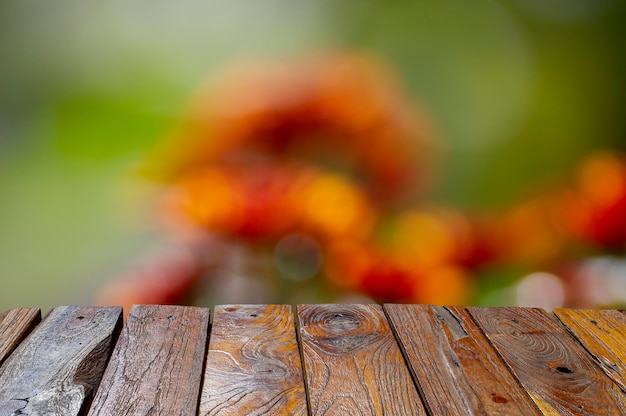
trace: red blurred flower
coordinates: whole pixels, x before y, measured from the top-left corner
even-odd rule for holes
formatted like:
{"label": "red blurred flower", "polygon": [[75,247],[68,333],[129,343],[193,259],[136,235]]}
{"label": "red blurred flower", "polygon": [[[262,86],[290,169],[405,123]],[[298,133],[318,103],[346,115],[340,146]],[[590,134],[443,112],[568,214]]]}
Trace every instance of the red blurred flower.
{"label": "red blurred flower", "polygon": [[299,232],[308,233],[323,241],[350,236],[352,238],[365,236],[370,231],[375,215],[372,204],[359,188],[348,182],[341,176],[293,165],[260,164],[247,166],[246,170],[231,166],[217,165],[191,171],[174,182],[168,192],[165,206],[167,215],[183,220],[191,227],[196,227],[249,241],[275,241],[288,233]]}
{"label": "red blurred flower", "polygon": [[400,258],[388,249],[365,243],[338,242],[329,248],[327,267],[328,278],[338,287],[366,294],[379,302],[404,302],[442,304],[463,304],[471,297],[472,281],[463,270],[453,264],[445,263],[434,265],[424,265],[417,261],[407,263],[404,258]]}
{"label": "red blurred flower", "polygon": [[[380,62],[367,57],[355,55],[335,55],[310,59],[265,64],[256,63],[228,70],[213,83],[207,94],[200,99],[194,116],[178,137],[174,148],[168,150],[168,163],[178,172],[194,169],[198,166],[226,161],[233,162],[293,160],[351,173],[365,184],[365,190],[385,200],[396,197],[407,190],[409,185],[415,185],[416,171],[423,168],[423,152],[426,139],[425,124],[421,116],[405,98],[396,81]],[[177,160],[172,160],[173,153]]]}
{"label": "red blurred flower", "polygon": [[503,253],[503,261],[510,264],[539,265],[548,264],[552,262],[562,254],[565,248],[564,203],[563,194],[559,192],[553,192],[532,197],[501,214],[498,219],[497,225],[500,238],[500,248]]}
{"label": "red blurred flower", "polygon": [[505,251],[500,231],[496,226],[496,221],[486,217],[472,217],[450,208],[434,207],[423,207],[419,209],[407,210],[396,217],[388,230],[389,238],[389,243],[396,257],[403,260],[407,265],[416,264],[427,266],[454,265],[470,270],[477,270],[484,266],[501,260]]}
{"label": "red blurred flower", "polygon": [[[411,212],[400,218],[395,249],[375,243],[373,231],[379,216],[393,202],[418,188],[423,176],[427,130],[422,116],[406,98],[392,75],[377,60],[357,55],[335,55],[311,59],[269,64],[254,64],[231,69],[218,79],[200,99],[193,113],[162,157],[167,171],[164,210],[166,221],[181,229],[199,230],[250,243],[272,245],[288,234],[305,235],[318,242],[332,281],[344,288],[365,293],[380,301],[411,301],[437,303],[460,303],[467,298],[469,281],[458,264],[474,266],[488,258],[478,232],[450,216]],[[130,278],[107,291],[157,303],[192,287],[191,274],[165,267],[162,272],[151,269],[141,273],[131,273]],[[160,279],[171,271],[173,280]]]}
{"label": "red blurred flower", "polygon": [[567,204],[562,207],[570,231],[575,235],[602,248],[615,249],[623,249],[626,245],[626,160],[623,156],[607,152],[598,152],[585,160],[579,169],[575,188],[563,198]]}

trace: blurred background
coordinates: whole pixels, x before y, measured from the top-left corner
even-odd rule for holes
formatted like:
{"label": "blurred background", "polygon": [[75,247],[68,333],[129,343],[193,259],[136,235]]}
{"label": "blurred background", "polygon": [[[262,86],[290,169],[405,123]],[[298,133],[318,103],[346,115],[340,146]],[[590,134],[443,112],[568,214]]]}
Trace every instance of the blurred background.
{"label": "blurred background", "polygon": [[[4,0],[0,10],[0,310],[20,306],[50,307],[62,304],[172,302],[176,303],[394,301],[488,305],[590,306],[613,307],[626,305],[626,162],[621,153],[626,144],[626,4],[613,0],[506,0],[396,2],[266,1],[101,2]],[[302,160],[303,149],[250,146],[264,157],[262,167],[242,167],[250,152],[249,142],[225,153],[237,155],[237,166],[222,167],[221,152],[204,160],[213,171],[194,174],[201,162],[184,160],[177,148],[198,153],[194,140],[220,140],[215,126],[198,126],[204,95],[220,76],[232,79],[206,108],[225,102],[224,120],[238,115],[245,131],[247,108],[266,105],[272,123],[292,123],[291,116],[249,96],[287,96],[297,89],[295,101],[322,92],[346,98],[333,129],[359,117],[360,94],[372,90],[373,109],[380,107],[401,139],[415,140],[411,160],[402,152],[372,156],[362,149],[378,149],[375,140],[358,130],[346,151],[349,166],[377,171],[385,166],[416,169],[411,180],[396,190],[393,174],[377,184],[355,180],[348,169],[335,169],[336,161]],[[315,202],[289,228],[246,232],[239,226],[206,220],[208,201],[192,202],[163,210],[163,195],[192,195],[196,178],[208,181],[206,198],[231,196],[259,185],[246,176],[258,168],[270,184],[301,177]],[[364,88],[348,90],[324,79],[345,56],[358,56],[347,65],[346,80],[364,78]],[[253,75],[260,62],[279,66],[279,76]],[[358,237],[325,226],[355,222]],[[343,148],[334,136],[321,151],[325,156]],[[306,70],[309,57],[329,56],[327,63]],[[348,221],[335,218],[348,207],[359,207]],[[291,127],[290,136],[310,133],[309,127]],[[252,129],[240,142],[254,141],[258,131]],[[404,116],[416,129],[404,132]],[[309,86],[306,76],[322,80]],[[273,200],[259,212],[271,212]],[[384,193],[394,187],[393,199]]]}

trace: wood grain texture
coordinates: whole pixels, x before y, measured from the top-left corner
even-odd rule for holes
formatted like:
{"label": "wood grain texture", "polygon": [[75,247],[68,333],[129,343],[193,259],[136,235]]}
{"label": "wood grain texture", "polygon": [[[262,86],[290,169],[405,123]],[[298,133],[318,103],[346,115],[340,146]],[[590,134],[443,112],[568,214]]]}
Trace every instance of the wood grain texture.
{"label": "wood grain texture", "polygon": [[41,314],[40,309],[34,308],[16,308],[5,312],[0,315],[0,366],[17,346],[32,330],[41,320]]}
{"label": "wood grain texture", "polygon": [[300,357],[291,307],[286,305],[225,305],[216,307],[211,334],[200,407],[200,415],[307,415],[306,397]]}
{"label": "wood grain texture", "polygon": [[626,316],[618,311],[614,310],[585,310],[557,309],[553,311],[559,319],[587,350],[591,353],[605,373],[626,393]]}
{"label": "wood grain texture", "polygon": [[53,309],[38,327],[15,350],[0,369],[0,415],[79,415],[88,405],[99,382],[117,331],[121,323],[122,309],[118,307],[101,308],[85,307],[58,307]]}
{"label": "wood grain texture", "polygon": [[626,415],[626,395],[600,369],[592,360],[591,356],[563,329],[559,323],[542,309],[532,308],[481,308],[471,307],[469,311],[538,406],[546,414],[569,415]]}
{"label": "wood grain texture", "polygon": [[173,306],[145,305],[134,305],[130,311],[126,325],[114,350],[91,408],[89,415],[196,415],[202,370],[207,338],[209,319],[209,310],[204,308]]}
{"label": "wood grain texture", "polygon": [[442,415],[536,415],[541,414],[530,398],[524,391],[464,308],[421,305],[409,305],[389,304],[384,306],[393,328],[401,343],[415,379],[420,388],[431,414]]}
{"label": "wood grain texture", "polygon": [[298,305],[301,343],[311,415],[422,415],[426,414],[401,352],[380,305]]}

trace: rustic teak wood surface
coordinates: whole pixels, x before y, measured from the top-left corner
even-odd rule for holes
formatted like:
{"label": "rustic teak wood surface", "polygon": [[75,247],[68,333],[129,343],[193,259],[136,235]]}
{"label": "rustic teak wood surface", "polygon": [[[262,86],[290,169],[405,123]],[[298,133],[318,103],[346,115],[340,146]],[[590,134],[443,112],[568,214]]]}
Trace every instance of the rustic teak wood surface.
{"label": "rustic teak wood surface", "polygon": [[126,326],[116,346],[89,414],[91,416],[132,415],[195,415],[196,403],[200,384],[209,320],[209,310],[201,308],[166,306],[136,306],[131,309]]}
{"label": "rustic teak wood surface", "polygon": [[306,369],[311,415],[342,414],[340,415],[426,415],[418,393],[412,381],[398,345],[395,340],[383,311],[379,305],[299,305],[298,310],[303,357]]}
{"label": "rustic teak wood surface", "polygon": [[[543,310],[535,308],[470,308],[470,312],[476,319],[492,343],[539,408],[546,414],[603,415],[623,414],[626,410],[626,396],[613,381],[604,374],[591,355],[589,355],[578,341],[571,337],[563,327]],[[620,345],[626,345],[623,339]]]}
{"label": "rustic teak wood surface", "polygon": [[305,392],[300,358],[291,307],[285,305],[233,306],[216,306],[208,353],[200,404],[200,415],[211,415],[228,414],[239,415],[262,414],[292,414],[303,415],[307,413]]}
{"label": "rustic teak wood surface", "polygon": [[53,310],[13,352],[0,368],[0,415],[80,415],[84,405],[88,406],[99,383],[115,336],[121,321],[122,309],[118,308],[57,307]]}
{"label": "rustic teak wood surface", "polygon": [[554,314],[558,317],[593,356],[607,375],[620,386],[622,390],[626,392],[626,355],[626,324],[624,314],[613,310],[581,310],[557,309]]}
{"label": "rustic teak wood surface", "polygon": [[0,314],[0,416],[32,415],[415,415],[626,415],[626,314],[616,310],[582,310],[558,309],[553,312],[532,308],[475,308],[388,304],[382,305],[300,305],[295,311],[284,305],[227,305],[215,307],[211,326],[209,308],[175,306],[137,305],[132,308],[123,329],[121,307],[57,307],[41,320],[40,310],[29,308],[13,309]]}
{"label": "rustic teak wood surface", "polygon": [[493,349],[478,327],[472,320],[468,312],[464,308],[420,305],[386,305],[385,307],[406,354],[408,363],[413,372],[415,379],[432,414],[443,415],[478,414],[535,415],[540,414],[536,408]]}
{"label": "rustic teak wood surface", "polygon": [[0,366],[8,356],[23,339],[41,320],[41,313],[39,309],[31,308],[22,308],[18,309],[13,309],[5,312],[0,315]]}

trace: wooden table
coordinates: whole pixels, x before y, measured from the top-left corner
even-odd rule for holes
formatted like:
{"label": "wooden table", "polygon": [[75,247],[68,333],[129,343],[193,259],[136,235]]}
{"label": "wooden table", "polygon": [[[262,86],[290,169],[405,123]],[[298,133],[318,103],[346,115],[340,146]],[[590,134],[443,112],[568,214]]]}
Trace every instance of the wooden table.
{"label": "wooden table", "polygon": [[221,305],[211,310],[197,307],[134,305],[123,325],[121,307],[56,307],[42,321],[39,309],[12,309],[0,315],[0,416],[19,415],[298,415],[527,415],[545,414],[574,415],[626,415],[626,314],[616,310],[580,310],[558,309],[553,312],[530,308],[471,308],[389,304],[385,305],[299,305],[294,313],[289,305]]}

